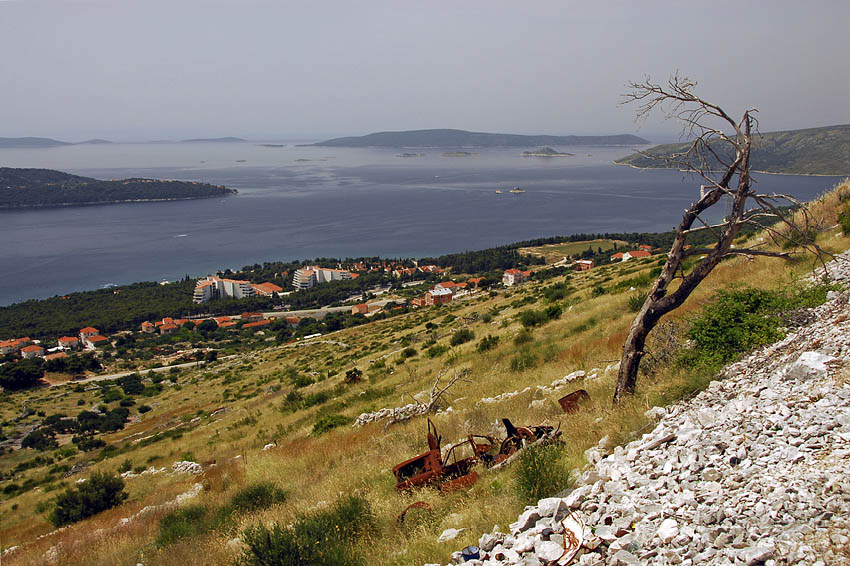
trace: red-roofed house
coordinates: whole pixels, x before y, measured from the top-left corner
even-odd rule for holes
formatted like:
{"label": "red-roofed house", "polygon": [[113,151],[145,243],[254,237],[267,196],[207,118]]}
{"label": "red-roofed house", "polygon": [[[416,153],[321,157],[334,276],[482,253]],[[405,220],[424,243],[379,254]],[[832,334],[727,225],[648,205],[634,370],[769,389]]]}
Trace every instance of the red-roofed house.
{"label": "red-roofed house", "polygon": [[83,343],[90,349],[94,349],[99,347],[103,347],[109,345],[109,340],[107,337],[97,334],[99,335],[92,335],[87,338],[83,339]]}
{"label": "red-roofed house", "polygon": [[179,327],[173,323],[164,323],[159,326],[159,330],[160,334],[170,334],[177,331]]}
{"label": "red-roofed house", "polygon": [[28,345],[31,341],[29,337],[24,337],[22,338],[9,340],[9,341],[0,342],[0,354],[4,355],[7,354],[19,351],[22,347]]}
{"label": "red-roofed house", "polygon": [[573,269],[577,272],[590,270],[594,265],[593,260],[586,260],[580,259],[575,262]]}
{"label": "red-roofed house", "polygon": [[58,339],[58,346],[62,349],[75,349],[80,347],[80,340],[76,337],[63,336]]}
{"label": "red-roofed house", "polygon": [[503,284],[506,286],[512,286],[520,284],[525,282],[530,274],[530,271],[521,271],[515,268],[506,270],[503,274]]}
{"label": "red-roofed house", "polygon": [[653,246],[647,245],[640,245],[638,246],[640,250],[650,251],[651,253],[652,247]]}
{"label": "red-roofed house", "polygon": [[274,295],[283,291],[281,287],[269,282],[263,282],[265,283],[251,284],[256,294],[261,296],[270,297]]}
{"label": "red-roofed house", "polygon": [[155,325],[148,321],[145,321],[141,323],[141,331],[144,333],[154,333],[156,329]]}
{"label": "red-roofed house", "polygon": [[66,352],[58,352],[56,353],[44,355],[44,360],[47,361],[55,359],[60,359],[67,358],[68,356]]}
{"label": "red-roofed house", "polygon": [[220,323],[219,324],[219,328],[229,328],[234,327],[238,324],[237,323],[233,321],[228,321]]}
{"label": "red-roofed house", "polygon": [[251,322],[243,325],[243,328],[255,328],[271,324],[271,320],[258,320],[260,321]]}
{"label": "red-roofed house", "polygon": [[215,317],[213,320],[215,320],[219,327],[220,327],[225,323],[231,322],[231,317],[227,316],[223,316],[219,317]]}
{"label": "red-roofed house", "polygon": [[300,322],[300,318],[296,316],[286,316],[285,320],[288,326],[293,327],[297,326]]}
{"label": "red-roofed house", "polygon": [[29,345],[21,348],[21,356],[26,359],[31,359],[37,357],[44,357],[44,348],[40,346],[36,345]]}
{"label": "red-roofed house", "polygon": [[468,283],[474,288],[477,288],[478,286],[484,279],[483,277],[479,277],[477,278],[472,278],[468,279]]}
{"label": "red-roofed house", "polygon": [[263,320],[263,316],[262,313],[251,313],[245,312],[247,313],[242,313],[241,317],[242,321],[247,322],[255,322]]}
{"label": "red-roofed house", "polygon": [[609,257],[612,262],[619,261],[623,261],[624,256],[624,252],[618,252]]}
{"label": "red-roofed house", "polygon": [[633,251],[625,252],[623,256],[623,261],[627,261],[628,259],[650,257],[651,253],[645,250],[637,250]]}
{"label": "red-roofed house", "polygon": [[99,330],[93,327],[86,327],[81,329],[79,333],[79,338],[80,336],[81,341],[85,343],[87,339],[94,336],[99,335]]}
{"label": "red-roofed house", "polygon": [[351,313],[352,315],[359,314],[364,314],[362,315],[368,314],[369,310],[368,304],[362,303],[364,304],[358,304],[352,307]]}

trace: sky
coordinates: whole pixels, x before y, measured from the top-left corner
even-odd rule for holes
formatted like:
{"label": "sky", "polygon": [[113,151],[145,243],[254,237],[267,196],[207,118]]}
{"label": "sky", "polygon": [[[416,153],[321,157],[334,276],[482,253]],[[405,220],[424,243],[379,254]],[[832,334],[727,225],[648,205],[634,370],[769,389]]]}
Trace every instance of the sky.
{"label": "sky", "polygon": [[256,139],[315,139],[390,130],[456,128],[478,131],[557,135],[634,133],[658,141],[674,140],[679,127],[659,117],[640,125],[634,122],[635,107],[618,103],[628,81],[646,77],[664,82],[675,71],[698,81],[698,94],[736,114],[750,107],[758,108],[762,132],[849,123],[850,62],[847,23],[850,19],[850,2],[844,0],[808,2],[773,0],[691,2],[675,1],[430,1],[142,0],[0,0],[0,137],[41,136],[73,141],[99,137],[119,141],[235,136]]}

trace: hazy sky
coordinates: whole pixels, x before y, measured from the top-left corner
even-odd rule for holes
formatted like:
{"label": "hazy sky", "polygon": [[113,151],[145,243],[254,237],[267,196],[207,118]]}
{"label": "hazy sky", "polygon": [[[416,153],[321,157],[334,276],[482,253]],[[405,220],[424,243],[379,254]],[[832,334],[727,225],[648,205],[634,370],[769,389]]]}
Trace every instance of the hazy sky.
{"label": "hazy sky", "polygon": [[[850,123],[849,1],[633,1],[378,1],[142,0],[7,0],[0,2],[0,136],[46,136],[73,141],[100,136],[118,141],[228,135],[270,139],[304,139],[378,131],[446,127],[495,132],[568,134],[636,132],[633,107],[617,107],[626,82],[647,75],[663,81],[676,69],[699,81],[701,94],[737,113],[750,105],[759,108],[762,131]],[[648,136],[678,131],[661,121],[645,124],[639,133]]]}

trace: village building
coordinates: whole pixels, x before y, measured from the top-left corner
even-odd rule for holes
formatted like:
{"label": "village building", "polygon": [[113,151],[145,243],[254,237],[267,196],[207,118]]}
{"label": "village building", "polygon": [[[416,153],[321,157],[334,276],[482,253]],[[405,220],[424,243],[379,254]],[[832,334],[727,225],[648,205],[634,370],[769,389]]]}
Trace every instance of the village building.
{"label": "village building", "polygon": [[79,333],[80,340],[84,343],[90,338],[96,336],[100,334],[99,330],[93,327],[86,327],[81,329]]}
{"label": "village building", "polygon": [[44,361],[48,361],[56,359],[63,359],[68,357],[67,353],[63,351],[64,352],[58,352],[44,355]]}
{"label": "village building", "polygon": [[271,320],[261,320],[257,321],[251,322],[244,324],[242,328],[253,329],[271,324]]}
{"label": "village building", "polygon": [[247,312],[241,314],[241,321],[251,323],[255,322],[262,321],[264,317],[262,313],[251,313]]}
{"label": "village building", "polygon": [[522,271],[515,268],[506,270],[503,274],[503,284],[509,287],[524,283],[530,276],[531,271]]}
{"label": "village building", "polygon": [[20,349],[21,355],[24,359],[32,359],[38,357],[44,357],[44,348],[38,345],[30,345],[24,347]]}
{"label": "village building", "polygon": [[269,282],[263,282],[265,283],[252,284],[255,294],[259,296],[270,297],[282,292],[283,288],[279,286]]}
{"label": "village building", "polygon": [[610,256],[610,261],[612,262],[623,261],[624,254],[623,252],[619,252]]}
{"label": "village building", "polygon": [[17,352],[23,347],[31,343],[31,339],[28,337],[21,338],[15,339],[0,342],[0,355],[4,355]]}
{"label": "village building", "polygon": [[346,270],[326,268],[315,266],[309,266],[305,268],[296,270],[293,277],[292,286],[297,289],[308,289],[320,284],[326,283],[331,281],[348,280],[354,278],[350,272]]}
{"label": "village building", "polygon": [[623,262],[633,258],[642,258],[651,256],[651,252],[644,250],[638,250],[634,251],[628,251],[623,254]]}
{"label": "village building", "polygon": [[111,343],[107,337],[97,334],[88,337],[82,340],[83,344],[88,348],[92,350],[98,348],[107,346]]}
{"label": "village building", "polygon": [[161,335],[170,334],[176,332],[179,328],[177,324],[171,323],[166,323],[158,325],[159,332]]}
{"label": "village building", "polygon": [[221,278],[217,276],[210,276],[197,282],[193,295],[193,302],[198,303],[203,303],[213,299],[225,297],[239,299],[256,296],[256,293],[253,285],[250,281]]}
{"label": "village building", "polygon": [[150,334],[155,332],[156,330],[156,326],[148,321],[145,321],[141,323],[141,332],[146,333]]}
{"label": "village building", "polygon": [[595,266],[593,260],[585,260],[581,259],[574,262],[573,266],[573,270],[577,272],[586,271],[591,269]]}
{"label": "village building", "polygon": [[71,350],[76,349],[80,347],[80,340],[76,337],[64,336],[57,339],[58,346],[60,349],[67,350]]}

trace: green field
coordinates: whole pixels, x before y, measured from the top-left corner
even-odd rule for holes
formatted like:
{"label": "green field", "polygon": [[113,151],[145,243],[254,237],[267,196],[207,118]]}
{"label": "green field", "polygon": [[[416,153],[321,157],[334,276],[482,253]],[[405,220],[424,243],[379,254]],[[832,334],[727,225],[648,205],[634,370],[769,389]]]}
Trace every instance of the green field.
{"label": "green field", "polygon": [[628,243],[622,240],[600,239],[591,240],[576,242],[569,242],[557,244],[550,244],[536,247],[522,248],[518,251],[523,254],[529,254],[544,257],[548,263],[554,263],[561,260],[566,256],[571,256],[576,254],[580,254],[591,247],[596,252],[601,247],[603,251],[613,250],[616,244],[617,248],[621,250],[630,249]]}

